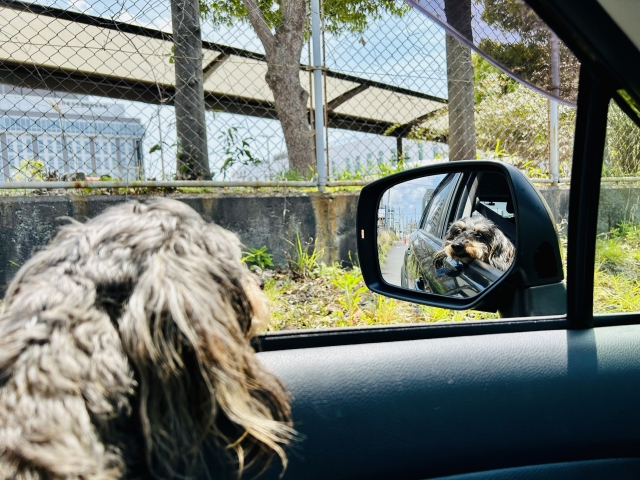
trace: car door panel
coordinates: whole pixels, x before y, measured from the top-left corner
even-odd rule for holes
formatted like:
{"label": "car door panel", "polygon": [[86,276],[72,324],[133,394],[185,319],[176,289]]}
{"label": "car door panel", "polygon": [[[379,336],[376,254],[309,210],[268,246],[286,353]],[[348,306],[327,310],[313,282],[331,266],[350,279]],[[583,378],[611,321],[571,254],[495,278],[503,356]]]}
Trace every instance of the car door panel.
{"label": "car door panel", "polygon": [[[636,456],[640,449],[640,354],[640,326],[604,327],[585,331],[543,331],[288,350],[259,353],[259,359],[283,381],[293,397],[293,418],[302,438],[290,451],[286,479],[344,478],[419,479],[508,468],[586,460]],[[266,478],[277,478],[280,471],[274,468]]]}

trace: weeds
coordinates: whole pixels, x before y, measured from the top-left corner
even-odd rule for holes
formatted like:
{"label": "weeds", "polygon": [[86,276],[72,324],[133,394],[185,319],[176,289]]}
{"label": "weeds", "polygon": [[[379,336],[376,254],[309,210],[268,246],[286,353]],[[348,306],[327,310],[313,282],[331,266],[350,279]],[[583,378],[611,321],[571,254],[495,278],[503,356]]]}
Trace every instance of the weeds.
{"label": "weeds", "polygon": [[629,222],[621,222],[609,232],[600,236],[596,243],[596,268],[594,276],[594,313],[636,312],[640,311],[640,283],[638,274],[640,270],[640,227]]}
{"label": "weeds", "polygon": [[291,271],[296,275],[305,278],[312,276],[319,267],[319,260],[322,256],[325,248],[317,249],[317,241],[310,238],[308,242],[302,242],[299,232],[296,232],[295,241],[286,240],[294,249],[293,255],[286,254]]}
{"label": "weeds", "polygon": [[282,272],[274,272],[274,276],[266,282],[265,291],[272,304],[272,316],[268,327],[269,331],[314,328],[343,327],[442,322],[489,319],[497,318],[497,314],[469,311],[454,311],[417,305],[409,302],[405,302],[375,294],[365,287],[359,268],[343,269],[337,264],[328,266],[321,263],[307,279],[298,276],[292,277]]}
{"label": "weeds", "polygon": [[[295,257],[300,258],[303,251],[302,261],[294,262],[298,271],[304,268],[305,259],[316,257],[306,269],[306,276],[291,276],[283,274],[267,282],[266,292],[272,303],[272,319],[269,325],[269,330],[293,329],[427,323],[498,319],[498,314],[473,311],[455,311],[401,301],[378,295],[365,288],[359,268],[346,270],[337,265],[318,264],[317,248],[309,252],[298,235],[292,245],[297,245]],[[640,312],[640,227],[629,223],[621,223],[608,233],[600,236],[597,241],[594,286],[594,313]]]}
{"label": "weeds", "polygon": [[394,231],[388,230],[378,230],[377,235],[378,257],[379,261],[382,266],[389,250],[394,243],[399,240]]}
{"label": "weeds", "polygon": [[342,296],[338,298],[338,302],[343,308],[343,314],[347,319],[352,320],[359,312],[359,305],[363,298],[363,294],[368,290],[363,284],[363,278],[359,271],[354,269],[350,271],[345,271],[341,275],[337,275],[333,278],[330,278],[331,283],[342,291]]}
{"label": "weeds", "polygon": [[248,252],[244,252],[243,251],[244,255],[241,260],[246,264],[252,264],[258,266],[262,270],[269,267],[274,267],[273,260],[273,256],[267,252],[267,246],[263,246],[257,249],[251,247]]}

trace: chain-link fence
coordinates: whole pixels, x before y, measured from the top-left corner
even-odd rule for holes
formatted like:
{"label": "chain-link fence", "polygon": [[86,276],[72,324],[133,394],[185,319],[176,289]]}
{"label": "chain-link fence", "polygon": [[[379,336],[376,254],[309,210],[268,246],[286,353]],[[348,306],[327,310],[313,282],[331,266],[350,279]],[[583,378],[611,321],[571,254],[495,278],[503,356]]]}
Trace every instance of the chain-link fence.
{"label": "chain-link fence", "polygon": [[[308,4],[291,2],[288,12],[280,12],[275,3],[168,0],[90,0],[39,0],[35,3],[0,0],[0,188],[91,186],[155,185],[160,186],[280,186],[315,186],[318,181],[318,157],[325,166],[329,186],[358,184],[402,169],[452,159],[494,158],[512,162],[535,178],[552,178],[554,153],[560,179],[570,175],[578,63],[526,6],[514,0],[426,0],[415,3],[365,0],[324,2],[321,6],[322,34],[321,94],[313,83],[313,45]],[[326,150],[316,156],[314,139],[320,134]],[[322,106],[325,121],[318,124],[313,108]],[[521,82],[495,67],[500,64],[510,68]],[[490,62],[470,49],[469,45],[492,56]],[[545,96],[542,91],[557,95],[557,101]]]}

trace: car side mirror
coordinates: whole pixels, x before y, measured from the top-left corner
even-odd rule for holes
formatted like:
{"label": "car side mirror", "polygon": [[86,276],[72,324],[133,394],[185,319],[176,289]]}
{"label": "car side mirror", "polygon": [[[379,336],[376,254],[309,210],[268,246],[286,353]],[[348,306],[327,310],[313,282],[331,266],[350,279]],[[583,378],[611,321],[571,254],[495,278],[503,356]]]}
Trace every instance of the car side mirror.
{"label": "car side mirror", "polygon": [[505,163],[489,161],[467,161],[442,164],[405,171],[376,181],[363,188],[358,205],[357,223],[359,259],[365,283],[374,292],[399,299],[443,308],[497,311],[503,317],[557,315],[566,313],[566,293],[558,235],[546,202],[527,178],[515,168]]}

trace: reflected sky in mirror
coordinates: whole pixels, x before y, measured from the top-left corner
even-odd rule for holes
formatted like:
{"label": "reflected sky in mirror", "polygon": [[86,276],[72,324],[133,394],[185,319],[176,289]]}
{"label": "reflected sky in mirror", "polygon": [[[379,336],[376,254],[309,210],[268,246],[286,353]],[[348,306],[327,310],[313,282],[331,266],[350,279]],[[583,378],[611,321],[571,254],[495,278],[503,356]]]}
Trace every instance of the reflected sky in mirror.
{"label": "reflected sky in mirror", "polygon": [[435,189],[441,181],[445,178],[445,174],[437,175],[420,178],[399,184],[387,190],[380,200],[379,209],[384,210],[386,223],[387,227],[400,232],[407,233],[412,226],[414,230],[426,203]]}

